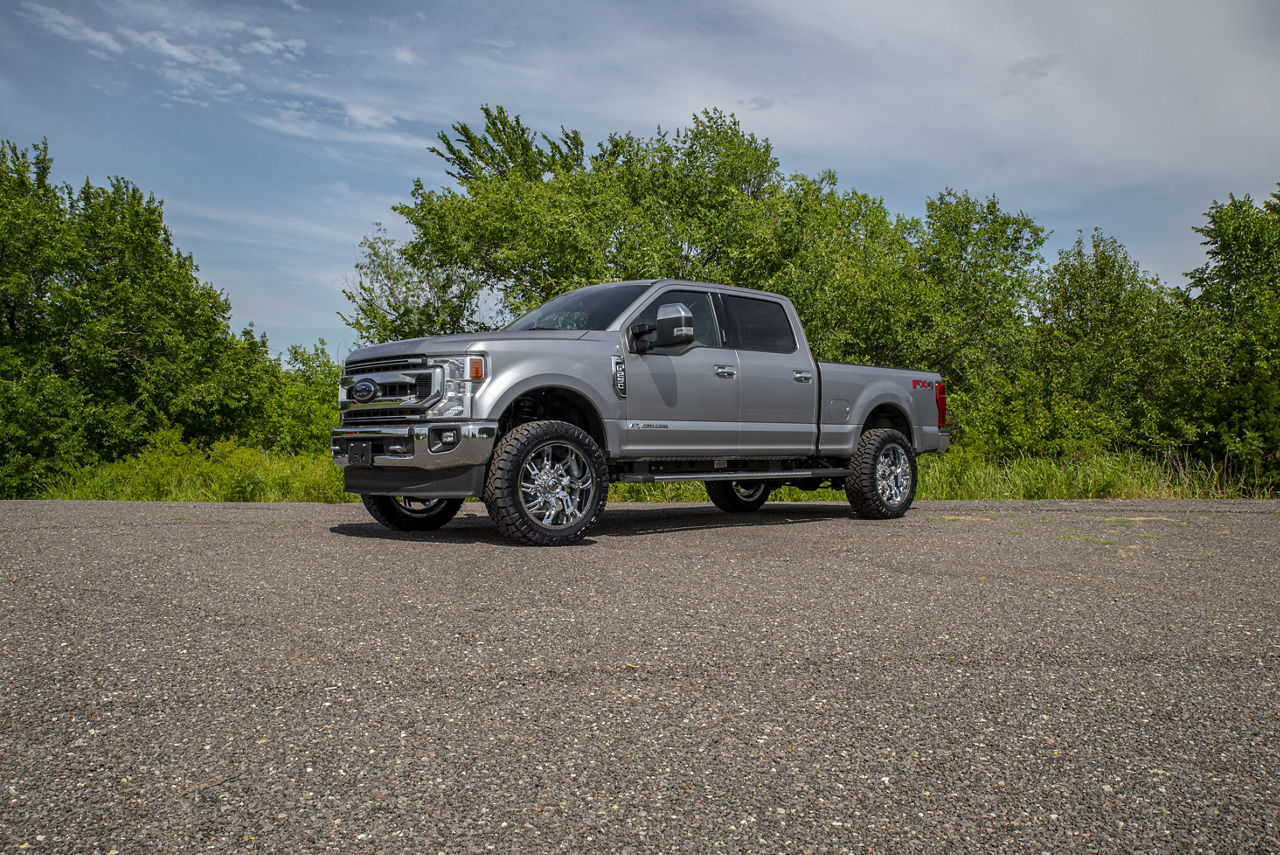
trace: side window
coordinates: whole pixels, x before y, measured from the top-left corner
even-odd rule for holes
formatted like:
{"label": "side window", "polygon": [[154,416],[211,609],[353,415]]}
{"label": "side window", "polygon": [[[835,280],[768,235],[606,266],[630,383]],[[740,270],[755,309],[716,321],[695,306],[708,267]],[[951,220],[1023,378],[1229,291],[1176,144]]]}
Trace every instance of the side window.
{"label": "side window", "polygon": [[727,315],[727,326],[730,346],[740,349],[784,353],[790,353],[796,350],[796,340],[784,307],[778,302],[728,295],[722,295]]}
{"label": "side window", "polygon": [[663,293],[646,306],[631,323],[655,323],[659,306],[671,303],[683,303],[693,315],[694,337],[692,344],[678,348],[653,348],[649,353],[670,355],[682,353],[694,347],[722,347],[710,296],[707,292],[685,291],[676,290]]}

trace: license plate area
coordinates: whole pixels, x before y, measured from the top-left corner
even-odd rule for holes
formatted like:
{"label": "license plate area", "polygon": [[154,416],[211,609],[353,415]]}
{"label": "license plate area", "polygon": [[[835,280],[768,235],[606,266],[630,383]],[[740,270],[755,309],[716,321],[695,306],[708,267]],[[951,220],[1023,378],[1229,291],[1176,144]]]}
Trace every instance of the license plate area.
{"label": "license plate area", "polygon": [[373,443],[369,441],[349,441],[347,448],[348,465],[364,465],[368,466],[373,464]]}

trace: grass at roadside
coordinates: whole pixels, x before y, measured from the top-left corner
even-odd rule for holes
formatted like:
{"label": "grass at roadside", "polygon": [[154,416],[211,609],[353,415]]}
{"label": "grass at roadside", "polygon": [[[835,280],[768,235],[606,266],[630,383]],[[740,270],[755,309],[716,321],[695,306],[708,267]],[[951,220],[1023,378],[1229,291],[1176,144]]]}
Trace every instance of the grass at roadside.
{"label": "grass at roadside", "polygon": [[46,492],[43,498],[162,501],[289,501],[335,503],[353,501],[358,497],[342,491],[342,475],[328,454],[287,454],[270,452],[229,441],[216,443],[208,449],[171,442],[150,446],[134,457],[89,467],[55,483]]}
{"label": "grass at roadside", "polygon": [[[1248,498],[1274,494],[1274,485],[1252,486],[1246,478],[1225,473],[1222,469],[1175,458],[1154,459],[1134,453],[1103,453],[1080,459],[1021,458],[1009,461],[987,461],[958,449],[943,455],[926,455],[919,460],[920,479],[917,500],[1008,500],[1128,498]],[[701,482],[647,485],[612,484],[610,501],[710,501]],[[828,489],[808,493],[789,486],[772,491],[770,501],[845,501],[844,491]]]}
{"label": "grass at roadside", "polygon": [[[180,501],[299,501],[333,503],[356,500],[355,496],[342,492],[342,474],[327,454],[287,454],[270,452],[228,441],[204,449],[164,437],[134,457],[90,467],[51,485],[43,498]],[[1175,458],[1154,459],[1133,453],[1105,453],[1078,459],[1025,458],[1002,462],[988,461],[957,448],[946,454],[921,457],[919,499],[991,499],[996,500],[1108,498],[1235,498],[1274,495],[1274,484],[1258,485],[1214,467]],[[613,484],[610,489],[610,501],[709,501],[701,482],[662,484]],[[843,491],[827,489],[813,493],[785,486],[774,491],[770,501],[844,501]]]}
{"label": "grass at roadside", "polygon": [[1216,465],[1205,465],[1174,456],[1151,457],[1132,452],[1109,452],[1071,459],[1021,458],[1005,461],[990,461],[957,449],[942,455],[928,455],[920,459],[920,499],[982,499],[1005,500],[1119,498],[1227,499],[1274,495],[1275,487]]}

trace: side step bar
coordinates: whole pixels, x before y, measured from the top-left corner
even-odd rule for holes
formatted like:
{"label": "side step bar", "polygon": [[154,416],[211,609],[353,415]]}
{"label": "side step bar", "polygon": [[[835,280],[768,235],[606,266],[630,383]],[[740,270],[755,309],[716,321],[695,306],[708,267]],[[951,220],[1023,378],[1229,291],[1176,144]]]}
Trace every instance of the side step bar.
{"label": "side step bar", "polygon": [[823,479],[844,478],[854,474],[853,470],[841,468],[823,468],[785,471],[744,471],[730,472],[722,470],[710,472],[688,472],[672,474],[656,474],[642,473],[624,474],[620,480],[624,483],[657,483],[691,481],[764,481],[793,480],[817,478]]}

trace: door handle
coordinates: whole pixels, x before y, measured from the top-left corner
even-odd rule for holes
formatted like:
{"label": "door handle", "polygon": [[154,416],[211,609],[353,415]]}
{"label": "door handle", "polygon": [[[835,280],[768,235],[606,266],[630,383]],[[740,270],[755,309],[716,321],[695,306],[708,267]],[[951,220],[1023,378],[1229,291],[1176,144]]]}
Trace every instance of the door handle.
{"label": "door handle", "polygon": [[714,372],[717,377],[732,378],[736,376],[737,370],[735,367],[726,365],[716,365],[714,368]]}
{"label": "door handle", "polygon": [[808,383],[812,381],[812,372],[801,370],[795,370],[793,373],[793,378],[795,382],[804,383]]}

